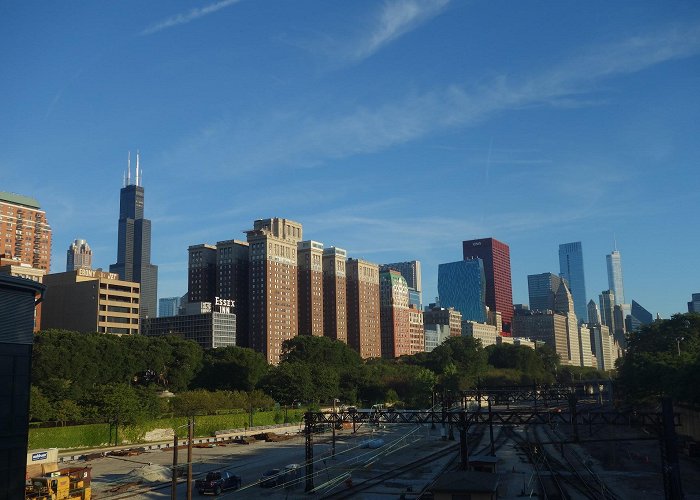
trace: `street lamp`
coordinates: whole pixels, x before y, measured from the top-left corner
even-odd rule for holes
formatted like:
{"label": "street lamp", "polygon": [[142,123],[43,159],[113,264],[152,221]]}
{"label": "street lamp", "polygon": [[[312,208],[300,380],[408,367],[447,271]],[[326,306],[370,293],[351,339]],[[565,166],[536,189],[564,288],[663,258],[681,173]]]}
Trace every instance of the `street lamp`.
{"label": "street lamp", "polygon": [[681,355],[680,346],[680,342],[684,340],[684,337],[678,337],[677,339],[676,337],[677,347],[677,353],[680,358]]}
{"label": "street lamp", "polygon": [[336,398],[333,398],[333,406],[332,423],[331,421],[332,429],[332,458],[335,459],[336,439],[336,426],[337,420],[336,407],[336,403],[340,403],[340,400]]}

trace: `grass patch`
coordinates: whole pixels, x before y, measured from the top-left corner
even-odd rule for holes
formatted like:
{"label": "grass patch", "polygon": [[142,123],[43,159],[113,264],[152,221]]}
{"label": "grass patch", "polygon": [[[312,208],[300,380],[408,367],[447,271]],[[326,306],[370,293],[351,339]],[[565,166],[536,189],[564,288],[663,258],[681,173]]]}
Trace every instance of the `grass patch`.
{"label": "grass patch", "polygon": [[[29,428],[29,449],[38,449],[54,447],[59,449],[78,448],[88,448],[108,446],[109,440],[109,425],[105,423],[47,428]],[[142,443],[146,432],[156,429],[166,429],[179,427],[178,434],[182,437],[186,436],[186,427],[187,419],[183,417],[174,417],[150,420],[134,425],[119,428],[119,440],[120,444]],[[249,415],[245,413],[231,413],[215,415],[204,415],[195,417],[195,437],[206,437],[213,436],[215,431],[247,427]],[[273,411],[255,413],[253,417],[254,426],[272,425],[280,422],[280,413]],[[303,418],[303,410],[289,410],[288,415],[288,420],[293,423],[297,423]]]}

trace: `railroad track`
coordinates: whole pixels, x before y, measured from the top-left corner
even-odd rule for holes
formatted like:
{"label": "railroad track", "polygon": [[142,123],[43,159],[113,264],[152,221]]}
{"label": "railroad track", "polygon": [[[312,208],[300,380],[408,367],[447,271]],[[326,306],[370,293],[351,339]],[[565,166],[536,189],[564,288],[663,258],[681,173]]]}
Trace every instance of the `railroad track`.
{"label": "railroad track", "polygon": [[[354,484],[350,487],[342,491],[328,493],[320,498],[327,499],[339,500],[353,497],[363,491],[367,490],[388,480],[397,478],[408,472],[431,463],[452,454],[452,456],[444,468],[448,470],[457,460],[459,456],[459,443],[455,443],[435,452],[425,455],[420,458],[408,463],[400,465],[392,470],[381,473],[363,481]],[[468,439],[468,445],[476,446],[480,442],[483,437],[485,430],[484,425],[479,425],[476,433],[469,434]],[[423,492],[416,492],[420,496]]]}

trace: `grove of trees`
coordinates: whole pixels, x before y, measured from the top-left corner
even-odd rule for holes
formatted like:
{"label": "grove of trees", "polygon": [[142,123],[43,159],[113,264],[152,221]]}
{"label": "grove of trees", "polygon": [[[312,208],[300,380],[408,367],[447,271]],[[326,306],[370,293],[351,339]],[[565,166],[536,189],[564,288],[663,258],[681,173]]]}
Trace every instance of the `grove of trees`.
{"label": "grove of trees", "polygon": [[[327,338],[301,335],[284,342],[280,365],[269,367],[263,355],[250,349],[235,347],[203,350],[196,343],[176,337],[115,336],[64,331],[43,331],[36,336],[33,355],[31,420],[59,422],[107,421],[118,427],[138,420],[167,414],[185,416],[236,410],[252,414],[259,409],[286,408],[304,405],[330,405],[336,399],[345,404],[368,405],[388,402],[411,408],[428,408],[434,391],[469,389],[479,383],[493,385],[552,383],[557,375],[574,378],[571,370],[560,368],[558,356],[546,346],[535,349],[505,344],[483,348],[480,342],[470,337],[451,337],[431,352],[391,359],[363,359],[344,343]],[[171,398],[157,397],[164,391],[175,393]]]}
{"label": "grove of trees", "polygon": [[618,363],[618,382],[629,400],[637,402],[656,402],[660,396],[670,396],[678,401],[693,405],[700,406],[700,337],[700,313],[676,314],[668,320],[656,321],[629,335],[626,355]]}

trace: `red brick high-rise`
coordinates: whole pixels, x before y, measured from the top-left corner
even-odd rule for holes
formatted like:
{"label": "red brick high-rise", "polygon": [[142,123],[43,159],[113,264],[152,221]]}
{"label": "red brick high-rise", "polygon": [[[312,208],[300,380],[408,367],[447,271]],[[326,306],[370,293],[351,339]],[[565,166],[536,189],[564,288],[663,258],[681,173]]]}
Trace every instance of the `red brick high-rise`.
{"label": "red brick high-rise", "polygon": [[348,325],[347,286],[346,268],[347,254],[344,249],[334,247],[324,248],[322,261],[323,267],[323,279],[324,335],[331,338],[348,343]]}
{"label": "red brick high-rise", "polygon": [[484,264],[486,283],[485,301],[490,310],[501,312],[504,334],[510,336],[513,313],[512,288],[510,260],[509,245],[492,238],[463,241],[463,258],[481,258]]}
{"label": "red brick high-rise", "polygon": [[246,231],[249,246],[250,312],[250,347],[266,356],[268,363],[279,364],[283,342],[298,335],[298,280],[297,245],[302,239],[302,224],[281,218],[255,220],[253,229]]}
{"label": "red brick high-rise", "polygon": [[310,240],[298,242],[297,251],[298,281],[298,329],[300,335],[324,336],[324,296],[323,255],[324,249],[322,243]]}
{"label": "red brick high-rise", "polygon": [[9,259],[15,259],[36,269],[40,269],[48,273],[50,272],[51,242],[51,229],[47,221],[45,211],[41,210],[37,201],[28,197],[6,192],[0,192],[0,254]]}

